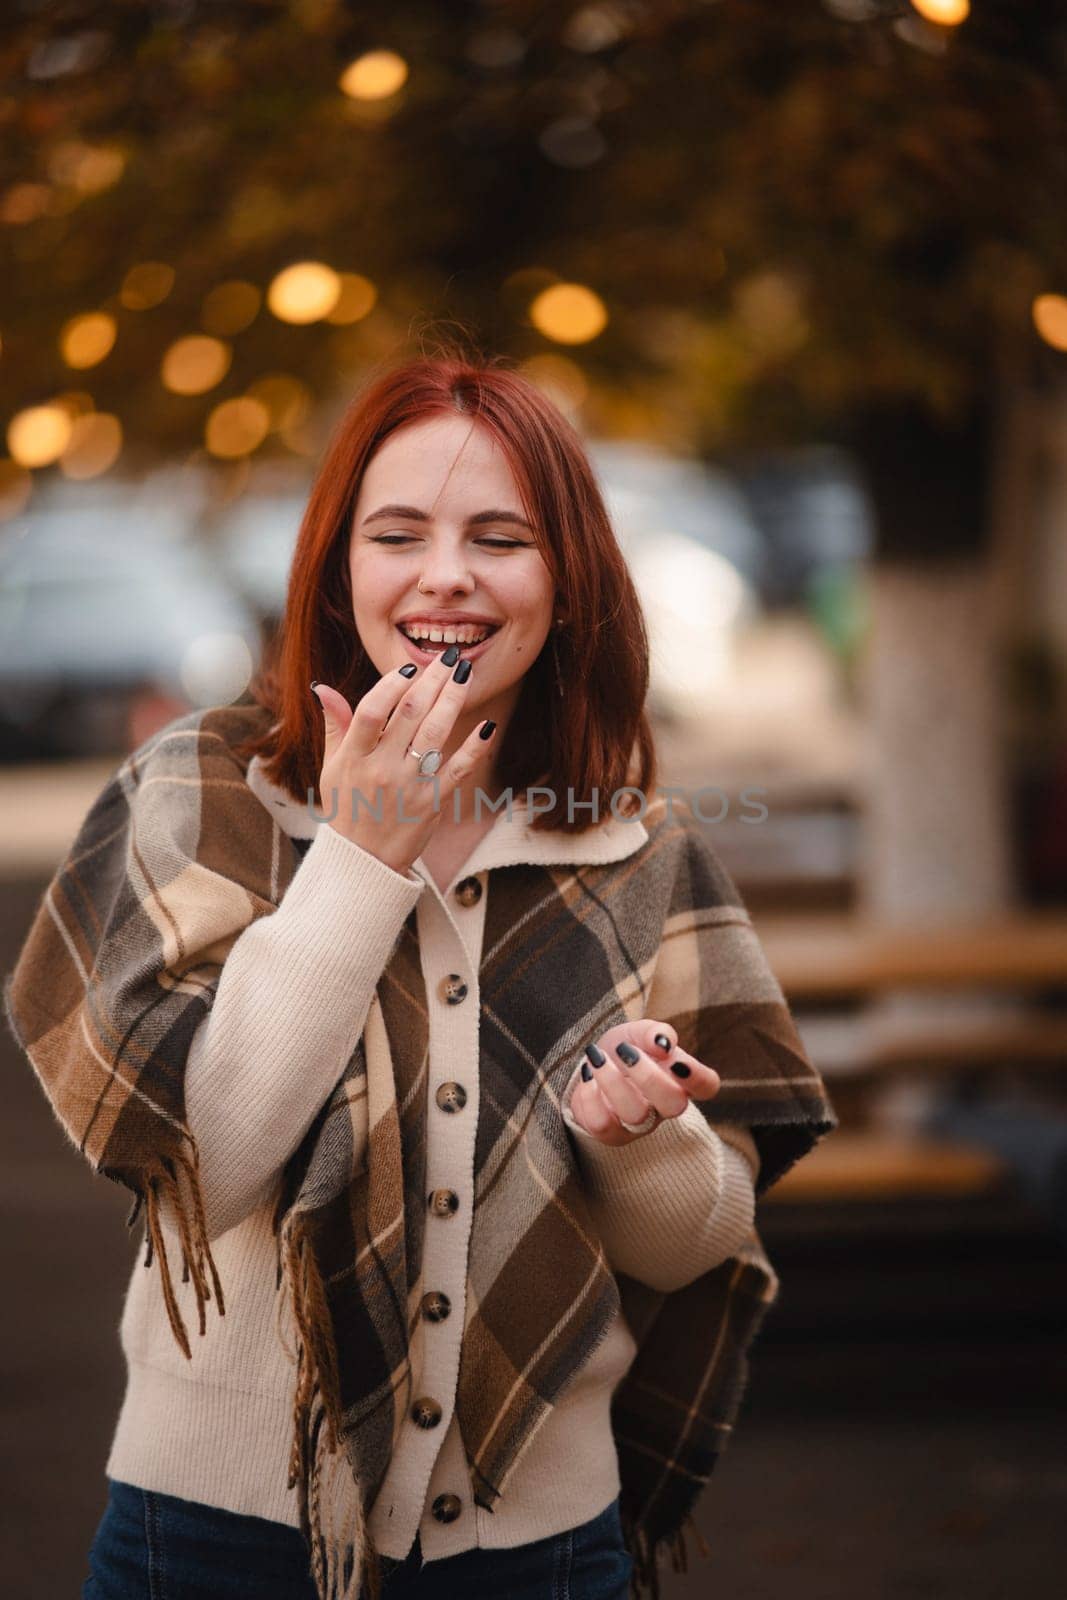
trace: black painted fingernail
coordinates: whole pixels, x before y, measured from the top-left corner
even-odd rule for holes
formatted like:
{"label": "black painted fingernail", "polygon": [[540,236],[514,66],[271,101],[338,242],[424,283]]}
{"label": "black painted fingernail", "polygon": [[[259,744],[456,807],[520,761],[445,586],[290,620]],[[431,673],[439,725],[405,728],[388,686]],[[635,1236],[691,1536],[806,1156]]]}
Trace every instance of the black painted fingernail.
{"label": "black painted fingernail", "polygon": [[452,644],[446,650],[439,658],[443,665],[450,668],[454,666],[459,658],[460,652],[458,645]]}
{"label": "black painted fingernail", "polygon": [[479,736],[480,740],[488,740],[492,735],[496,728],[496,721],[489,720],[483,726],[480,731]]}
{"label": "black painted fingernail", "polygon": [[669,1052],[672,1048],[670,1041],[664,1034],[655,1035],[654,1042],[662,1051]]}
{"label": "black painted fingernail", "polygon": [[636,1063],[640,1059],[638,1051],[628,1043],[623,1041],[616,1048],[616,1052],[626,1065],[631,1066]]}
{"label": "black painted fingernail", "polygon": [[607,1058],[595,1043],[591,1043],[586,1048],[586,1053],[594,1067],[599,1067],[605,1064]]}
{"label": "black painted fingernail", "polygon": [[671,1064],[670,1069],[673,1073],[681,1078],[685,1078],[690,1076],[690,1068],[684,1063],[680,1061],[676,1061]]}
{"label": "black painted fingernail", "polygon": [[466,682],[470,675],[472,670],[472,663],[469,659],[463,658],[456,667],[453,676],[453,681],[458,684],[462,684]]}
{"label": "black painted fingernail", "polygon": [[415,663],[407,663],[399,669],[399,673],[406,678],[411,678],[417,673],[418,669]]}
{"label": "black painted fingernail", "polygon": [[588,1062],[583,1060],[581,1067],[581,1077],[583,1081],[591,1081],[592,1077],[592,1072]]}
{"label": "black painted fingernail", "polygon": [[319,680],[312,680],[310,686],[310,691],[317,701],[319,697],[315,695],[315,691],[318,685]]}

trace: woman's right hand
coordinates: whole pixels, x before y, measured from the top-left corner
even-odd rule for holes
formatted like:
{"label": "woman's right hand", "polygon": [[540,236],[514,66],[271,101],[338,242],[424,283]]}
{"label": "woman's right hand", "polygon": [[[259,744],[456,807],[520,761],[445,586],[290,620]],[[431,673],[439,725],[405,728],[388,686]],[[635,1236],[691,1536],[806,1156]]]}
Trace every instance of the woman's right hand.
{"label": "woman's right hand", "polygon": [[[440,656],[409,679],[396,670],[385,674],[351,711],[343,695],[320,681],[312,692],[319,698],[325,717],[325,753],[319,780],[321,811],[334,814],[329,825],[403,875],[428,843],[456,786],[469,775],[486,750],[479,726],[431,779],[419,774],[417,761],[407,752],[410,746],[423,753],[431,749],[444,749],[469,692],[470,678],[460,685]],[[365,798],[353,805],[354,790]]]}

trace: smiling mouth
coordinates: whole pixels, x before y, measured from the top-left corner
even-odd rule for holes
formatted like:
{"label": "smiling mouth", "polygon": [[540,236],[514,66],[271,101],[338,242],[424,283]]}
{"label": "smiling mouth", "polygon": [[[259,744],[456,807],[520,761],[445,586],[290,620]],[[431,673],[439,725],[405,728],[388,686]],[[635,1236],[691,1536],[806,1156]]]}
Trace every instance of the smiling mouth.
{"label": "smiling mouth", "polygon": [[[411,651],[417,656],[427,660],[444,653],[450,646],[450,641],[415,640],[398,624],[397,631]],[[454,640],[460,653],[460,658],[474,657],[485,649],[499,630],[500,625],[494,625],[488,628],[485,637],[475,642],[464,643]]]}

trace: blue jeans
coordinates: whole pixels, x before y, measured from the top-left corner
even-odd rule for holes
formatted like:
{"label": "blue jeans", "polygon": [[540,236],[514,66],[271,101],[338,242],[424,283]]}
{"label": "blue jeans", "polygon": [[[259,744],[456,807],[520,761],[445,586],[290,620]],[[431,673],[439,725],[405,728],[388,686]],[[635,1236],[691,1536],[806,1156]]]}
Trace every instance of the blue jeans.
{"label": "blue jeans", "polygon": [[[298,1528],[191,1502],[109,1479],[108,1503],[92,1544],[82,1600],[316,1600],[307,1547]],[[627,1600],[632,1561],[623,1543],[617,1499],[592,1520],[564,1532],[512,1548],[470,1550],[423,1565],[419,1540],[403,1563],[383,1559],[383,1600],[564,1600]]]}

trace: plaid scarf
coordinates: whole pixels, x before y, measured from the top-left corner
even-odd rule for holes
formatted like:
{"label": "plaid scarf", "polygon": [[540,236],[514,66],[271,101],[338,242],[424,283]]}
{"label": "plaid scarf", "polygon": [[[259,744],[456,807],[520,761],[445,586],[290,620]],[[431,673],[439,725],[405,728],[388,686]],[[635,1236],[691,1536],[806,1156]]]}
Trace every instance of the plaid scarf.
{"label": "plaid scarf", "polygon": [[[492,870],[480,973],[480,1095],[468,1293],[456,1406],[475,1502],[491,1511],[539,1424],[622,1310],[639,1348],[612,1401],[623,1526],[634,1563],[633,1596],[658,1596],[657,1557],[664,1550],[685,1571],[691,1512],[731,1431],[747,1380],[747,1351],[779,1286],[755,1229],[739,1253],[680,1290],[663,1294],[610,1269],[589,1212],[578,1159],[558,1104],[585,1044],[617,1023],[646,1016],[673,1024],[686,1048],[721,1074],[720,1093],[698,1105],[708,1121],[746,1124],[760,1151],[759,1194],[837,1124],[823,1084],[808,1060],[737,892],[699,829],[657,801],[643,818],[650,838],[626,860],[574,869],[525,864]],[[175,1299],[159,1205],[166,1195],[177,1218],[183,1282],[193,1281],[201,1335],[208,1301],[226,1313],[199,1194],[197,1150],[184,1118],[183,1069],[195,1030],[211,1007],[227,952],[247,925],[276,909],[303,856],[246,783],[241,741],[267,727],[265,709],[248,703],[186,714],[133,751],[101,792],[43,898],[3,995],[8,1022],[67,1132],[94,1169],[135,1192],[129,1227],[144,1208],[146,1267],[156,1258],[173,1335],[191,1360],[190,1340]],[[426,1193],[428,1006],[412,912],[380,980],[364,1031],[335,1089],[284,1170],[274,1213],[279,1287],[287,1287],[297,1339],[289,1488],[299,1487],[300,1520],[321,1600],[379,1594],[383,1570],[365,1522],[418,1384],[410,1352],[419,1314]],[[354,1085],[367,1088],[369,1143],[357,1162],[350,1105]],[[339,1474],[351,1502],[338,1535],[332,1511]]]}

